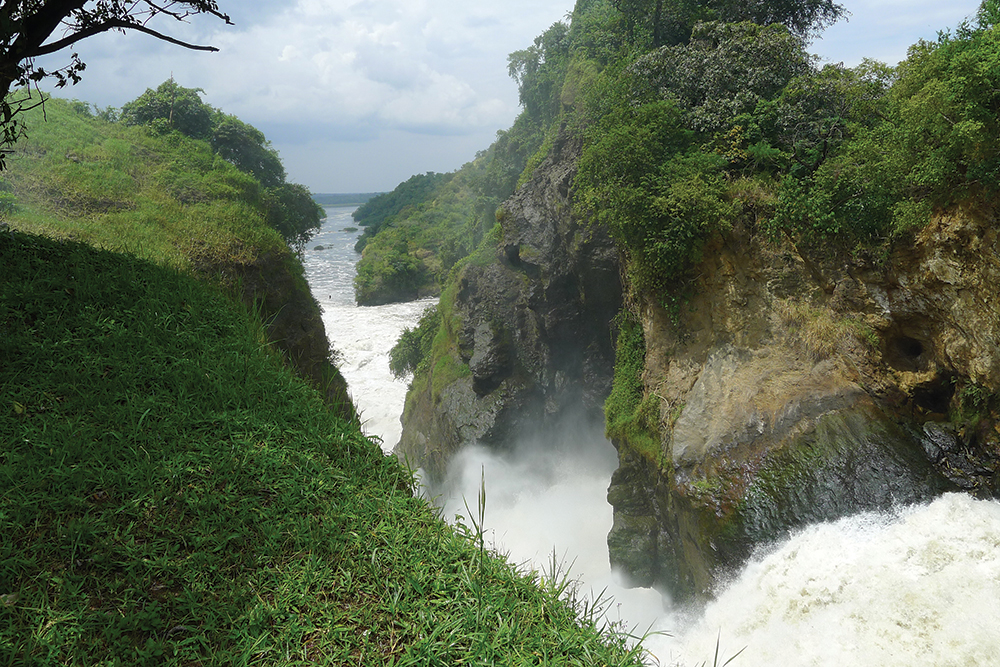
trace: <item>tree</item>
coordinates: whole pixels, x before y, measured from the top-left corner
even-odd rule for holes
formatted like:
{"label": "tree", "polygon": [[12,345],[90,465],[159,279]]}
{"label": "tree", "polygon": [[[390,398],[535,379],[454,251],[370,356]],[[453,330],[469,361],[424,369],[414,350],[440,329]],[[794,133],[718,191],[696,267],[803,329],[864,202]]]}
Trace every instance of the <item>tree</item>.
{"label": "tree", "polygon": [[621,12],[634,39],[648,38],[653,48],[686,42],[696,24],[703,21],[734,22],[748,21],[764,26],[780,23],[801,38],[811,37],[837,21],[847,10],[832,0],[611,0],[612,4]]}
{"label": "tree", "polygon": [[121,112],[121,120],[128,125],[152,125],[159,121],[163,122],[168,129],[174,129],[187,136],[198,139],[208,139],[213,133],[215,111],[201,100],[200,94],[205,92],[201,89],[184,88],[178,85],[172,78],[157,86],[157,90],[148,89],[139,97],[123,106]]}
{"label": "tree", "polygon": [[231,115],[220,114],[212,131],[210,141],[213,149],[219,156],[238,167],[242,171],[252,174],[266,187],[277,187],[285,182],[286,174],[280,158],[261,131]]}
{"label": "tree", "polygon": [[301,252],[307,242],[320,226],[323,215],[323,208],[316,203],[305,186],[292,183],[283,183],[274,187],[265,189],[263,194],[267,223],[279,232],[289,245]]}
{"label": "tree", "polygon": [[761,101],[773,98],[795,77],[812,72],[811,58],[805,50],[801,39],[781,25],[762,26],[744,21],[744,23],[701,23],[695,28],[688,43],[664,48],[642,57],[628,70],[636,86],[641,89],[651,88],[655,97],[674,99],[683,114],[685,124],[692,129],[709,134],[727,130],[736,116],[753,111]]}
{"label": "tree", "polygon": [[[91,36],[110,31],[136,31],[185,48],[204,51],[218,51],[216,47],[197,45],[179,40],[150,27],[151,21],[162,15],[181,22],[194,15],[209,14],[231,24],[229,16],[220,12],[216,0],[134,0],[130,2],[119,0],[0,0],[0,149],[11,147],[23,132],[23,127],[16,117],[17,113],[42,103],[29,94],[16,99],[7,98],[13,88],[24,88],[48,78],[55,79],[57,87],[78,82],[86,66],[74,52],[68,65],[55,70],[47,70],[34,64],[36,58],[66,49]],[[0,170],[4,167],[0,151]],[[63,36],[52,39],[57,32]]]}
{"label": "tree", "polygon": [[565,75],[569,43],[569,28],[565,23],[557,22],[533,41],[533,46],[511,53],[508,57],[508,73],[518,83],[520,103],[530,117],[537,119],[546,124],[552,121],[559,111],[558,91]]}

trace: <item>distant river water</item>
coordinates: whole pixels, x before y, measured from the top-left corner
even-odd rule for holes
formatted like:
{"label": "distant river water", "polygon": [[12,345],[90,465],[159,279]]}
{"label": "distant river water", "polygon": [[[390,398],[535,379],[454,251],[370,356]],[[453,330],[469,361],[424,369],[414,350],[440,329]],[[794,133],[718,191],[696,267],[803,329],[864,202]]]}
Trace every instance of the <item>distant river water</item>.
{"label": "distant river water", "polygon": [[[513,560],[546,572],[553,555],[581,581],[581,594],[613,596],[606,617],[640,633],[655,631],[645,641],[652,665],[711,666],[718,641],[720,665],[740,650],[731,667],[1000,667],[1000,504],[950,493],[928,505],[898,508],[894,513],[860,515],[829,524],[813,525],[764,550],[705,606],[679,607],[654,590],[623,588],[608,564],[606,537],[613,519],[605,494],[616,463],[614,451],[600,433],[567,432],[566,443],[520,443],[513,455],[497,456],[479,447],[469,447],[454,461],[449,484],[438,499],[448,517],[474,508],[482,478],[487,487],[486,522],[490,539]],[[407,383],[393,379],[388,369],[388,352],[404,327],[413,325],[433,300],[373,307],[356,307],[353,296],[356,232],[342,231],[352,225],[351,208],[330,208],[321,232],[310,243],[304,258],[308,280],[319,303],[332,345],[344,355],[341,366],[368,433],[380,437],[387,452],[397,443]]]}

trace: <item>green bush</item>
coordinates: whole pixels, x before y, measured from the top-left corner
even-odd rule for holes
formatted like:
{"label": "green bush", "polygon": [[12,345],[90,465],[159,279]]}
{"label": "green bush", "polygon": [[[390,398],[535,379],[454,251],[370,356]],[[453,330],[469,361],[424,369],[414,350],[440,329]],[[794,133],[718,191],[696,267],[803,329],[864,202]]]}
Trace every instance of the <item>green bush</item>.
{"label": "green bush", "polygon": [[621,312],[616,319],[617,331],[615,368],[612,389],[605,403],[606,435],[620,446],[624,445],[656,462],[660,463],[659,399],[655,396],[645,397],[642,377],[645,361],[645,341],[641,325],[629,314]]}
{"label": "green bush", "polygon": [[[997,3],[987,2],[974,22],[963,24],[955,33],[943,32],[937,41],[916,43],[895,74],[897,80],[873,107],[878,122],[859,129],[813,172],[789,176],[783,183],[772,229],[798,233],[813,233],[845,245],[876,245],[926,225],[934,209],[946,208],[971,197],[994,195],[1000,185],[1000,30],[991,22],[989,9]],[[867,76],[869,84],[887,79],[886,75]],[[854,95],[852,99],[865,101],[864,95]]]}
{"label": "green bush", "polygon": [[398,379],[415,372],[422,362],[429,357],[435,337],[440,327],[442,318],[438,306],[433,306],[423,313],[416,327],[404,329],[397,342],[390,351],[390,371]]}

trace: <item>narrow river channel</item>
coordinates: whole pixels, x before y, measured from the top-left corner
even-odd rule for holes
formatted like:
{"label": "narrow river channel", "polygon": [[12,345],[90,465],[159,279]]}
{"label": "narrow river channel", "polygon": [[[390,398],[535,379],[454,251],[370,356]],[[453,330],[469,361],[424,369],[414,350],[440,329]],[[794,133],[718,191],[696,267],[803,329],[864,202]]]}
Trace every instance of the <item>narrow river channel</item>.
{"label": "narrow river channel", "polygon": [[[706,606],[676,607],[654,590],[624,588],[609,568],[606,541],[613,517],[605,495],[616,461],[614,450],[601,433],[566,433],[569,439],[590,443],[583,453],[575,443],[570,457],[558,443],[519,443],[513,455],[499,456],[473,445],[455,460],[449,483],[436,499],[449,517],[474,511],[482,479],[487,487],[486,526],[496,548],[509,554],[510,561],[547,572],[554,556],[580,583],[580,593],[608,600],[607,618],[641,634],[653,631],[643,644],[650,650],[650,665],[712,665],[718,641],[720,666],[738,652],[731,667],[816,666],[843,667],[1000,666],[1000,504],[951,493],[926,506],[904,507],[891,514],[869,514],[809,527],[762,551]],[[304,262],[312,291],[322,307],[328,337],[342,356],[341,366],[368,433],[381,438],[386,453],[398,442],[407,382],[393,379],[388,368],[388,352],[405,326],[413,326],[432,300],[373,307],[356,307],[353,294],[356,230],[350,232],[352,208],[329,208],[327,221],[305,251]]]}

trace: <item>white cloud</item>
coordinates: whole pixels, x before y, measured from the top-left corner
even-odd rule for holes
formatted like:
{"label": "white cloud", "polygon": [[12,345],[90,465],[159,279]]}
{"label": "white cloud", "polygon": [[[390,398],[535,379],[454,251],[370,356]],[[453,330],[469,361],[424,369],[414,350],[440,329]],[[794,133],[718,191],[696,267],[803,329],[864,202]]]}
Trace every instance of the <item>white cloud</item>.
{"label": "white cloud", "polygon": [[[190,62],[184,73],[208,91],[214,103],[256,123],[286,121],[291,113],[302,122],[317,124],[375,122],[389,128],[425,128],[430,132],[461,133],[489,127],[494,130],[511,121],[516,111],[516,89],[506,77],[506,53],[527,44],[552,21],[564,13],[566,0],[550,3],[517,2],[486,9],[451,0],[346,2],[330,0],[301,0],[281,13],[268,17],[267,23],[218,31],[209,38],[223,50],[212,57],[212,68]],[[524,23],[525,15],[537,17],[535,24]]]}
{"label": "white cloud", "polygon": [[831,62],[843,62],[848,66],[858,65],[864,58],[872,58],[893,65],[906,58],[908,48],[920,39],[935,40],[938,31],[955,27],[965,18],[975,13],[979,6],[979,0],[951,0],[945,3],[934,0],[868,0],[864,2],[842,1],[851,14],[848,19],[828,28],[812,46],[812,50]]}

